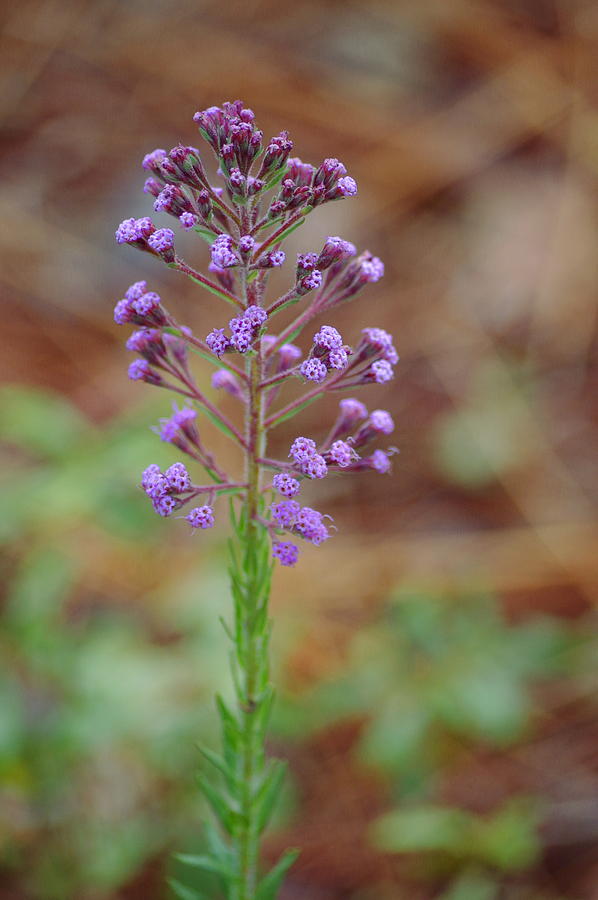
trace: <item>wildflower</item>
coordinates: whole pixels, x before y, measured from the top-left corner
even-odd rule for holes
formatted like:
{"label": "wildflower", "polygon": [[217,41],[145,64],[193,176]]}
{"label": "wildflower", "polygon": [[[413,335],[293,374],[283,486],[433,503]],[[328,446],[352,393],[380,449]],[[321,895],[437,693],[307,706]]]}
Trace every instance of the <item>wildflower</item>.
{"label": "wildflower", "polygon": [[210,349],[218,356],[222,356],[225,351],[229,348],[230,342],[224,333],[224,328],[216,328],[206,336],[206,343]]}
{"label": "wildflower", "polygon": [[272,504],[271,509],[273,519],[281,528],[290,529],[294,524],[301,507],[295,500],[287,500]]}
{"label": "wildflower", "polygon": [[330,460],[342,468],[348,467],[356,456],[356,453],[353,447],[343,440],[335,440],[332,444],[328,453]]}
{"label": "wildflower", "polygon": [[311,439],[303,437],[298,437],[293,442],[290,449],[289,456],[293,458],[294,462],[300,465],[312,458],[316,453],[316,443]]}
{"label": "wildflower", "polygon": [[206,505],[202,505],[204,506],[192,508],[185,518],[190,524],[193,530],[200,528],[201,529],[206,529],[214,527],[215,521],[214,515],[212,507]]}
{"label": "wildflower", "polygon": [[300,369],[301,374],[308,380],[318,383],[322,382],[326,377],[328,371],[325,364],[319,360],[312,358],[306,360],[301,364]]}
{"label": "wildflower", "polygon": [[277,492],[289,498],[296,496],[300,490],[300,482],[295,478],[285,473],[278,473],[273,478],[273,486]]}
{"label": "wildflower", "polygon": [[316,453],[301,464],[301,468],[304,474],[313,479],[320,479],[326,476],[327,472],[327,466],[324,457]]}
{"label": "wildflower", "polygon": [[220,235],[214,242],[211,247],[211,255],[213,263],[220,268],[224,269],[238,264],[238,260],[233,248],[233,242],[231,237],[227,235]]}
{"label": "wildflower", "polygon": [[288,567],[294,566],[298,559],[299,552],[297,546],[291,542],[277,541],[273,543],[272,550],[272,556],[277,559],[283,566]]}

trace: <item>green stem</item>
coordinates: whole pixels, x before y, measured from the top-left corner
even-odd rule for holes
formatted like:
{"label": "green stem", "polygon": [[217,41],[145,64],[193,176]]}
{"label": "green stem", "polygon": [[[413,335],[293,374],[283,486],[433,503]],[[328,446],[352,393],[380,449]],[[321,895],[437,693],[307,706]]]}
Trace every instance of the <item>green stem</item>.
{"label": "green stem", "polygon": [[259,389],[262,373],[262,360],[259,351],[246,358],[246,373],[248,388],[248,400],[245,427],[245,479],[247,484],[244,532],[241,536],[244,574],[242,602],[235,605],[237,618],[235,632],[238,637],[236,656],[239,671],[238,688],[240,747],[238,763],[238,794],[239,825],[233,841],[236,869],[234,900],[254,900],[258,875],[260,832],[257,816],[255,797],[264,774],[264,704],[268,702],[269,689],[268,630],[265,621],[268,598],[268,584],[264,583],[262,567],[259,562],[259,549],[263,542],[263,529],[258,520],[260,510],[261,468],[259,460],[265,450],[264,407],[264,394]]}

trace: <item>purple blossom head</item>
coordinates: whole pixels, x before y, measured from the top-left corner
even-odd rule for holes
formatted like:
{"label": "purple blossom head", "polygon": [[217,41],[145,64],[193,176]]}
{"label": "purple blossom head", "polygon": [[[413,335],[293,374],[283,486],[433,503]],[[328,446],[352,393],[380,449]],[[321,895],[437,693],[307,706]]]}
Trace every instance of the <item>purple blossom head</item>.
{"label": "purple blossom head", "polygon": [[184,407],[178,410],[175,405],[173,415],[169,418],[164,418],[160,420],[160,427],[158,431],[161,440],[168,442],[175,442],[182,434],[186,437],[190,436],[195,437],[194,429],[197,416],[197,411],[189,407]]}
{"label": "purple blossom head", "polygon": [[174,232],[168,228],[162,228],[155,231],[148,237],[147,242],[151,249],[161,256],[168,262],[174,260]]}
{"label": "purple blossom head", "polygon": [[368,373],[369,379],[381,384],[388,382],[394,377],[394,372],[392,366],[388,361],[383,359],[384,360],[378,360],[373,362]]}
{"label": "purple blossom head", "polygon": [[329,460],[342,468],[348,467],[356,457],[356,453],[352,446],[343,440],[335,440],[332,444],[328,452]]}
{"label": "purple blossom head", "polygon": [[179,462],[173,464],[165,471],[164,476],[170,487],[175,493],[181,493],[190,490],[191,486],[191,480],[188,471],[183,463]]}
{"label": "purple blossom head", "polygon": [[161,492],[166,491],[166,483],[161,473],[160,467],[156,464],[152,464],[143,471],[141,481],[141,486],[148,496],[152,496],[152,491],[156,490],[156,486],[162,482]]}
{"label": "purple blossom head", "polygon": [[329,532],[323,521],[322,514],[316,510],[309,507],[303,507],[298,514],[295,522],[294,531],[299,534],[308,541],[317,546],[324,542],[329,536]]}
{"label": "purple blossom head", "polygon": [[374,283],[381,279],[384,275],[385,268],[383,262],[377,257],[369,256],[366,258],[362,259],[360,265],[362,278],[367,282]]}
{"label": "purple blossom head", "polygon": [[272,547],[272,556],[280,562],[282,566],[290,567],[294,566],[298,559],[298,547],[291,542],[275,541]]}
{"label": "purple blossom head", "polygon": [[328,363],[330,367],[339,370],[345,369],[348,364],[348,356],[346,350],[342,348],[331,350],[328,356]]}
{"label": "purple blossom head", "polygon": [[284,251],[280,250],[274,250],[266,253],[260,256],[256,264],[258,268],[270,268],[283,266],[286,257]]}
{"label": "purple blossom head", "polygon": [[289,455],[294,461],[296,463],[300,465],[316,455],[316,443],[311,439],[300,436],[296,438],[293,442],[290,449]]}
{"label": "purple blossom head", "polygon": [[206,343],[210,350],[218,356],[222,356],[225,351],[229,348],[230,342],[228,338],[225,334],[223,328],[216,328],[206,336]]}
{"label": "purple blossom head", "polygon": [[312,479],[320,479],[325,477],[327,473],[327,465],[324,457],[316,453],[301,464],[301,468],[303,473]]}
{"label": "purple blossom head", "polygon": [[295,523],[298,514],[301,508],[299,503],[290,499],[289,500],[281,501],[271,504],[272,517],[276,524],[281,528],[289,530]]}
{"label": "purple blossom head", "polygon": [[297,254],[297,279],[301,278],[306,274],[313,271],[316,267],[318,262],[318,255],[314,253]]}
{"label": "purple blossom head", "polygon": [[368,415],[367,409],[362,402],[354,398],[344,398],[339,403],[340,414],[346,424],[351,428],[361,420],[365,419]]}
{"label": "purple blossom head", "polygon": [[371,468],[382,474],[386,474],[390,471],[391,465],[388,453],[382,450],[375,450],[368,460]]}
{"label": "purple blossom head", "polygon": [[341,349],[343,346],[343,338],[335,327],[328,325],[323,325],[315,335],[313,341],[316,346],[323,347],[329,350]]}
{"label": "purple blossom head", "polygon": [[156,312],[161,307],[161,297],[155,292],[149,291],[146,292],[137,299],[131,301],[130,304],[131,308],[136,315],[143,319],[148,318],[151,314]]}
{"label": "purple blossom head", "polygon": [[239,239],[238,245],[239,251],[244,260],[246,260],[250,258],[255,248],[255,242],[254,238],[250,235],[245,235]]}
{"label": "purple blossom head", "polygon": [[129,243],[134,243],[141,239],[137,226],[137,222],[133,217],[122,221],[116,230],[115,235],[116,240],[118,244]]}
{"label": "purple blossom head", "polygon": [[253,305],[248,307],[243,314],[243,319],[251,325],[252,327],[257,328],[261,327],[266,321],[268,317],[266,310],[258,306]]}
{"label": "purple blossom head", "polygon": [[280,364],[282,369],[286,369],[294,366],[301,357],[302,353],[300,349],[294,345],[289,343],[281,345],[279,351]]}
{"label": "purple blossom head", "polygon": [[328,268],[332,265],[355,254],[356,251],[354,245],[337,236],[329,236],[326,241],[322,250],[317,260],[317,268],[324,270]]}
{"label": "purple blossom head", "polygon": [[233,248],[233,243],[232,238],[228,235],[220,235],[213,243],[211,247],[211,252],[212,262],[220,268],[224,269],[238,264],[238,260]]}
{"label": "purple blossom head", "polygon": [[142,167],[146,170],[151,171],[156,171],[159,167],[160,164],[167,156],[166,150],[162,148],[158,148],[144,156],[142,163]]}
{"label": "purple blossom head", "polygon": [[190,230],[194,228],[199,223],[199,219],[195,214],[188,212],[184,212],[180,214],[179,219],[181,226],[186,230]]}
{"label": "purple blossom head", "polygon": [[278,473],[273,478],[272,483],[275,490],[284,496],[291,498],[297,495],[300,490],[300,482],[295,478],[285,473]]}
{"label": "purple blossom head", "polygon": [[337,194],[342,197],[351,197],[357,195],[357,183],[351,176],[344,176],[338,180],[336,187]]}
{"label": "purple blossom head", "polygon": [[185,517],[186,521],[188,521],[193,530],[198,529],[206,529],[214,527],[215,522],[213,510],[208,504],[203,506],[193,508]]}
{"label": "purple blossom head", "polygon": [[325,364],[320,360],[313,358],[304,361],[301,365],[299,370],[305,379],[319,383],[325,380],[328,371]]}
{"label": "purple blossom head", "polygon": [[128,378],[134,381],[143,381],[150,384],[159,385],[162,383],[162,379],[158,372],[154,370],[146,359],[137,359],[130,364],[128,370]]}
{"label": "purple blossom head", "polygon": [[314,269],[302,277],[297,283],[296,287],[298,294],[302,296],[310,291],[318,289],[322,283],[322,274],[320,270]]}
{"label": "purple blossom head", "polygon": [[157,514],[163,517],[168,517],[178,508],[178,504],[175,498],[168,494],[162,494],[152,499],[152,504],[154,509]]}
{"label": "purple blossom head", "polygon": [[133,319],[133,311],[129,302],[125,297],[117,302],[114,308],[114,321],[118,324],[125,324],[130,323]]}
{"label": "purple blossom head", "polygon": [[394,429],[394,422],[390,414],[384,410],[374,410],[370,415],[369,420],[369,424],[373,430],[381,434],[388,435],[392,433]]}
{"label": "purple blossom head", "polygon": [[218,390],[223,390],[238,399],[243,399],[243,393],[239,381],[235,375],[227,370],[223,369],[218,369],[213,373],[211,381],[212,387]]}

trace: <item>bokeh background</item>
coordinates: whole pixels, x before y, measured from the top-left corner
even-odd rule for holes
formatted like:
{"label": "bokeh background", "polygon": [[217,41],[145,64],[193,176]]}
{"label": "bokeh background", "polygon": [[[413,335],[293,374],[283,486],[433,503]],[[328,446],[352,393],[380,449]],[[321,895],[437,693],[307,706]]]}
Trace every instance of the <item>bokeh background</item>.
{"label": "bokeh background", "polygon": [[[398,425],[394,474],[323,481],[312,500],[335,517],[339,532],[324,548],[306,550],[296,572],[278,571],[273,596],[275,669],[280,690],[270,749],[290,760],[289,789],[266,850],[271,857],[288,844],[304,847],[282,895],[283,900],[587,900],[598,897],[598,723],[594,605],[598,583],[596,333],[598,206],[598,7],[593,0],[371,0],[308,2],[176,0],[3,0],[1,14],[1,448],[0,900],[159,900],[172,849],[200,848],[202,807],[195,790],[196,740],[217,741],[212,693],[226,684],[226,642],[217,618],[228,611],[223,528],[192,539],[183,523],[158,521],[135,486],[143,466],[174,459],[148,428],[170,409],[168,396],[127,381],[123,331],[112,323],[112,306],[130,282],[145,277],[183,319],[205,334],[227,312],[176,274],[112,240],[114,228],[123,217],[150,212],[139,159],[153,147],[195,142],[194,110],[240,96],[255,110],[266,135],[288,128],[304,160],[340,156],[361,187],[358,199],[329,205],[294,235],[290,251],[316,249],[327,234],[340,234],[385,259],[387,277],[338,314],[337,324],[350,342],[366,324],[392,330],[402,358],[394,384],[362,398],[390,409]],[[335,400],[304,411],[302,433],[317,435]],[[274,442],[282,449],[295,434],[282,427]],[[228,459],[230,451],[217,432],[212,445]],[[204,245],[189,250],[199,266],[206,256]]]}

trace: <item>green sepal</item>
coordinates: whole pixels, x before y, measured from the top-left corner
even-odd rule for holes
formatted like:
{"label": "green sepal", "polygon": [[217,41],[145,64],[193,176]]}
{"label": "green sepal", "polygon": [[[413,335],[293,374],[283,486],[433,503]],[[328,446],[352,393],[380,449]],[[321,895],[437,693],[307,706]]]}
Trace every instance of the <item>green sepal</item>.
{"label": "green sepal", "polygon": [[271,763],[269,770],[264,777],[262,784],[255,796],[254,801],[257,811],[256,818],[258,831],[261,833],[268,825],[281,789],[287,768],[286,763],[280,760],[276,760]]}
{"label": "green sepal", "polygon": [[205,900],[204,896],[197,893],[174,879],[168,879],[168,885],[176,896],[182,900]]}
{"label": "green sepal", "polygon": [[276,426],[294,417],[314,402],[322,397],[324,394],[318,394],[305,401],[297,407],[281,416],[274,419],[268,427],[271,428]]}
{"label": "green sepal", "polygon": [[262,880],[258,886],[254,900],[276,900],[277,893],[288,870],[295,861],[299,854],[299,850],[295,849],[289,849],[283,854],[279,860],[266,876]]}

